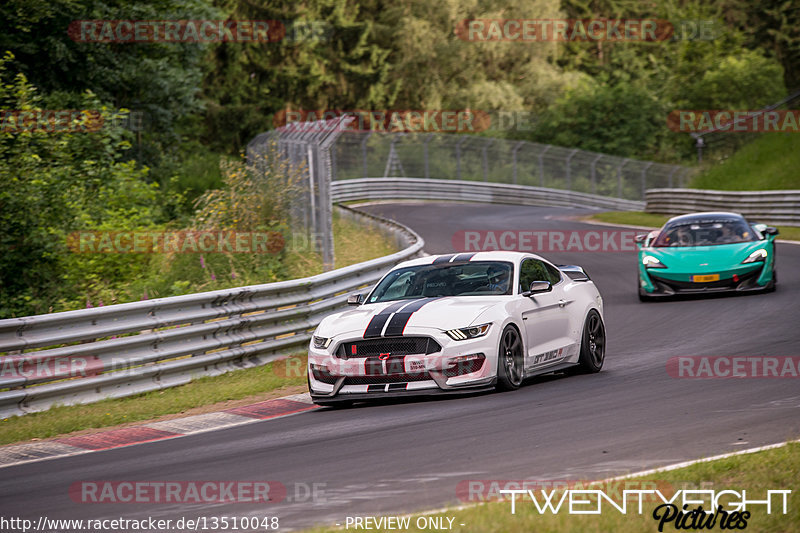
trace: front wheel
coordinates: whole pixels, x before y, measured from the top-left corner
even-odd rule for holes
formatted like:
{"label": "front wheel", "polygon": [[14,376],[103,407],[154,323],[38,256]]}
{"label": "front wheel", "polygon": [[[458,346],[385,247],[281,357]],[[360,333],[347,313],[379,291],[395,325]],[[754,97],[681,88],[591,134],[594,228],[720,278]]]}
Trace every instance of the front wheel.
{"label": "front wheel", "polygon": [[499,349],[498,348],[497,389],[506,391],[518,389],[522,383],[523,377],[523,345],[518,331],[512,326],[508,326],[504,329],[500,338]]}
{"label": "front wheel", "polygon": [[584,325],[579,358],[579,363],[576,369],[578,373],[595,373],[600,371],[604,362],[606,338],[605,329],[601,316],[596,310],[592,309],[587,315]]}

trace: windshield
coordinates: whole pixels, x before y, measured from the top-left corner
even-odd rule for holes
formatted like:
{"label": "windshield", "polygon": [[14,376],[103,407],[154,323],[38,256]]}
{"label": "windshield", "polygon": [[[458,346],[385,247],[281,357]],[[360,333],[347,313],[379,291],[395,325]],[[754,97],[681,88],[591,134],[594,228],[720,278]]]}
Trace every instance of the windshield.
{"label": "windshield", "polygon": [[511,294],[512,287],[513,267],[511,263],[496,261],[477,261],[466,263],[452,263],[421,265],[398,269],[392,272],[383,279],[371,294],[367,303],[371,303],[423,297],[504,295]]}
{"label": "windshield", "polygon": [[662,229],[652,246],[657,247],[683,247],[717,245],[747,242],[757,240],[753,230],[743,219],[719,219],[669,224]]}

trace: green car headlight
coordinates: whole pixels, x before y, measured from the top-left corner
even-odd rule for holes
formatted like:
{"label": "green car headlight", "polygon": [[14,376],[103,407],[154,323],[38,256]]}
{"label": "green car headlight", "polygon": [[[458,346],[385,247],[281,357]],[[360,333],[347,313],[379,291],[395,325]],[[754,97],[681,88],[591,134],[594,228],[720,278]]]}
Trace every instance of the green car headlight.
{"label": "green car headlight", "polygon": [[643,264],[645,268],[668,268],[658,259],[650,255],[645,255],[642,260],[642,264]]}
{"label": "green car headlight", "polygon": [[762,248],[754,251],[744,260],[743,259],[742,264],[754,263],[755,262],[761,262],[765,261],[768,255],[767,250]]}

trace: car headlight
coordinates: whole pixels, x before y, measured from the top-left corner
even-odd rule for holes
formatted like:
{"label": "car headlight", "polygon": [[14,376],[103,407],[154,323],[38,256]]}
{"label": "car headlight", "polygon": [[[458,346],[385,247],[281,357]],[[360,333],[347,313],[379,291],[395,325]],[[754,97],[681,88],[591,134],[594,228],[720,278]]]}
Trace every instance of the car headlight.
{"label": "car headlight", "polygon": [[763,262],[767,258],[768,254],[767,250],[762,248],[754,251],[744,260],[743,259],[742,264],[746,264],[760,261]]}
{"label": "car headlight", "polygon": [[316,336],[312,336],[312,340],[314,348],[321,349],[326,349],[332,343],[332,338],[327,338]]}
{"label": "car headlight", "polygon": [[649,255],[645,255],[642,260],[642,262],[645,268],[668,268],[660,260],[653,256]]}
{"label": "car headlight", "polygon": [[480,325],[463,328],[453,329],[446,331],[447,335],[451,337],[454,340],[466,340],[481,337],[487,334],[490,328],[491,323]]}

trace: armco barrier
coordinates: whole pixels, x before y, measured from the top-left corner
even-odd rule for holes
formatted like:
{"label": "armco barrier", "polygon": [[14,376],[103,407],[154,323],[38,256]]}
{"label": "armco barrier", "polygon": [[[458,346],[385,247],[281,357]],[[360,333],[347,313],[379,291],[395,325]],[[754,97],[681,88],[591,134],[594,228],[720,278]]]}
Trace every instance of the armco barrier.
{"label": "armco barrier", "polygon": [[646,211],[651,213],[678,214],[701,211],[731,211],[740,213],[749,219],[765,223],[800,226],[800,190],[751,191],[741,192],[692,189],[673,189],[651,189],[646,192]]}
{"label": "armco barrier", "polygon": [[445,201],[460,201],[502,204],[553,206],[588,207],[616,210],[644,210],[644,202],[576,192],[565,190],[486,182],[448,180],[397,177],[393,178],[368,178],[339,180],[332,182],[331,199],[336,202],[362,200],[407,199]]}
{"label": "armco barrier", "polygon": [[201,376],[217,375],[231,370],[265,364],[288,352],[302,350],[309,341],[313,330],[323,317],[345,306],[348,294],[373,284],[394,265],[421,253],[425,242],[413,231],[392,221],[348,210],[349,216],[365,217],[395,235],[404,245],[404,249],[391,255],[302,279],[28,317],[0,320],[0,389],[8,389],[0,393],[0,417],[44,410],[55,404],[71,405],[130,395],[179,385]]}

